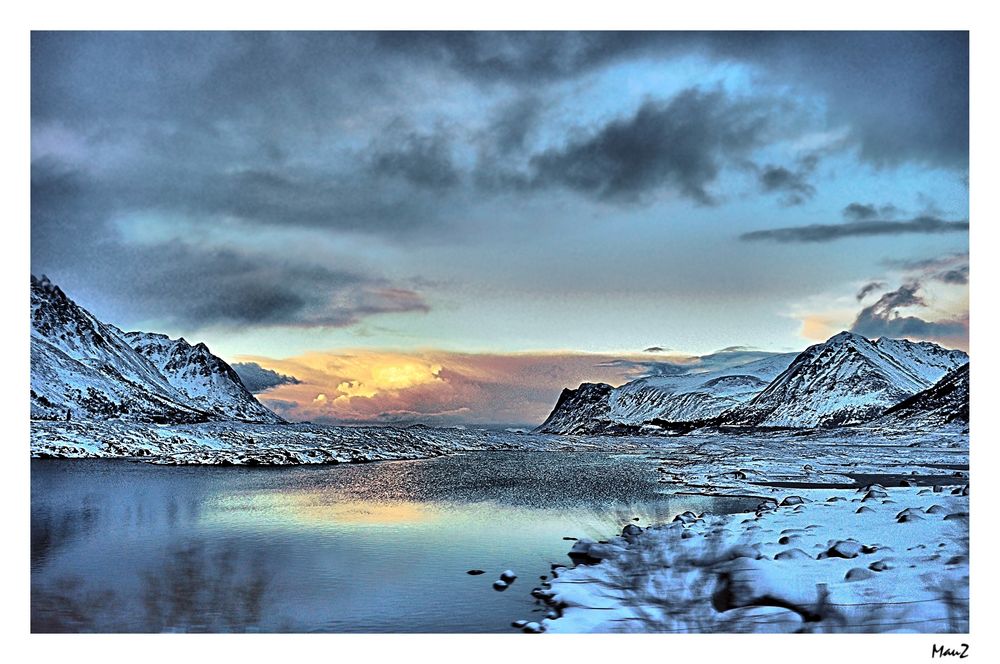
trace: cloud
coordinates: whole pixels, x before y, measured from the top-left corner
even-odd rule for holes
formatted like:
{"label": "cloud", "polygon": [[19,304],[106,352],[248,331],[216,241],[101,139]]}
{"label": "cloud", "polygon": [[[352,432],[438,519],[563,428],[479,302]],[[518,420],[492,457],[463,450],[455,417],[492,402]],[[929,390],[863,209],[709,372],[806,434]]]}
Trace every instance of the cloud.
{"label": "cloud", "polygon": [[126,319],[186,330],[197,330],[211,327],[242,328],[249,326],[278,327],[343,327],[352,325],[367,317],[384,313],[427,312],[430,308],[418,292],[372,275],[346,270],[338,270],[268,254],[191,246],[177,240],[149,245],[120,245],[110,239],[105,244],[101,262],[92,267],[83,282],[99,285],[99,291],[110,300],[127,303],[127,316],[121,312],[111,312],[106,317],[124,324]]}
{"label": "cloud", "polygon": [[855,297],[858,302],[862,301],[865,297],[871,293],[885,288],[887,284],[881,281],[871,281],[860,288]]}
{"label": "cloud", "polygon": [[393,139],[380,139],[371,149],[370,163],[372,171],[379,176],[395,176],[400,177],[417,187],[436,189],[451,188],[460,182],[460,175],[452,159],[450,140],[444,131],[426,134],[415,131],[410,131]]}
{"label": "cloud", "polygon": [[871,338],[880,337],[901,337],[944,340],[967,339],[968,333],[968,315],[945,320],[931,321],[912,315],[901,313],[905,309],[920,309],[928,307],[926,301],[920,294],[920,284],[913,282],[901,286],[896,290],[883,294],[877,302],[861,310],[851,327],[852,331]]}
{"label": "cloud", "polygon": [[969,283],[969,266],[966,265],[943,271],[936,274],[932,277],[947,284],[962,285]]}
{"label": "cloud", "polygon": [[647,101],[631,116],[613,120],[587,135],[534,155],[530,161],[533,187],[561,186],[604,200],[635,203],[645,194],[661,190],[671,191],[705,205],[716,203],[716,197],[708,189],[724,167],[740,161],[754,148],[764,143],[772,106],[764,101],[734,101],[721,91],[705,92],[692,88],[679,93],[668,101]]}
{"label": "cloud", "polygon": [[850,222],[838,224],[818,224],[752,231],[738,236],[745,241],[771,241],[783,243],[814,243],[829,242],[848,237],[893,236],[907,234],[936,234],[962,232],[968,232],[969,222],[964,220],[956,221],[945,221],[935,217],[922,216],[906,221],[888,221],[874,220]]}
{"label": "cloud", "polygon": [[297,378],[266,369],[254,362],[238,362],[231,365],[247,389],[251,392],[257,394],[283,384],[297,384],[301,382]]}
{"label": "cloud", "polygon": [[260,398],[289,419],[336,423],[392,423],[536,425],[549,414],[563,388],[589,381],[620,384],[638,375],[634,366],[613,362],[630,358],[584,353],[547,353],[479,354],[430,350],[405,352],[370,349],[353,349],[341,351],[313,352],[289,358],[241,357],[241,362],[252,362],[277,373],[296,376],[300,383],[276,385]]}
{"label": "cloud", "polygon": [[768,166],[759,174],[759,179],[762,190],[768,193],[781,192],[786,194],[785,205],[800,205],[815,194],[815,188],[807,181],[802,173],[794,172],[783,167],[773,166]]}
{"label": "cloud", "polygon": [[966,285],[969,281],[969,252],[959,252],[923,259],[887,259],[882,262],[888,267],[901,270],[912,279],[923,281],[930,280],[953,285]]}
{"label": "cloud", "polygon": [[660,346],[652,346],[644,349],[643,348],[643,352],[648,353],[659,353],[668,351],[672,349],[666,347]]}
{"label": "cloud", "polygon": [[969,56],[967,31],[743,32],[628,32],[448,33],[378,33],[374,37],[386,50],[448,68],[485,85],[503,84],[529,89],[561,80],[573,80],[632,59],[664,63],[691,53],[719,61],[753,66],[762,79],[778,80],[799,92],[810,90],[823,96],[831,125],[846,124],[850,139],[863,160],[881,167],[910,162],[962,170],[968,169],[969,124],[968,120]]}
{"label": "cloud", "polygon": [[864,204],[856,202],[852,202],[842,210],[843,217],[847,220],[852,222],[865,221],[881,218],[882,219],[896,219],[901,211],[895,206],[891,204],[886,204],[879,206],[872,204]]}

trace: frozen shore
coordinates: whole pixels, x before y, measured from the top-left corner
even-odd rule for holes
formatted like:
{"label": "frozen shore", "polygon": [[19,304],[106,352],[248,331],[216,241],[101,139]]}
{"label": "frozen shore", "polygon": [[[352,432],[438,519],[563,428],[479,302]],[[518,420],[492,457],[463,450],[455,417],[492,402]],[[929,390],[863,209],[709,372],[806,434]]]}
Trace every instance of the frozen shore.
{"label": "frozen shore", "polygon": [[969,508],[968,485],[925,487],[887,487],[872,485],[856,489],[786,490],[781,497],[764,501],[756,513],[713,517],[682,513],[672,523],[641,529],[633,524],[625,527],[623,535],[602,543],[578,541],[570,555],[582,563],[571,569],[554,569],[554,578],[533,593],[551,608],[540,628],[548,632],[963,632],[968,630],[969,564],[968,531]]}

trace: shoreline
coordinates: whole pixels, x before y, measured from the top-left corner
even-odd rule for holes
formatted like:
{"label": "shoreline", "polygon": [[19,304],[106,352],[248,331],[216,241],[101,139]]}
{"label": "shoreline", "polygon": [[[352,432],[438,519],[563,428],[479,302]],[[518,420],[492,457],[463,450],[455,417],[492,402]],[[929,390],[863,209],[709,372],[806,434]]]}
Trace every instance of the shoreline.
{"label": "shoreline", "polygon": [[557,633],[602,632],[960,632],[968,630],[969,563],[968,548],[968,484],[955,484],[936,490],[929,487],[884,487],[873,485],[856,489],[810,489],[786,493],[761,505],[756,513],[714,516],[680,515],[671,523],[641,528],[628,524],[621,535],[601,544],[588,541],[575,542],[573,549],[580,565],[554,569],[552,579],[532,592],[549,609],[548,617],[525,630]]}

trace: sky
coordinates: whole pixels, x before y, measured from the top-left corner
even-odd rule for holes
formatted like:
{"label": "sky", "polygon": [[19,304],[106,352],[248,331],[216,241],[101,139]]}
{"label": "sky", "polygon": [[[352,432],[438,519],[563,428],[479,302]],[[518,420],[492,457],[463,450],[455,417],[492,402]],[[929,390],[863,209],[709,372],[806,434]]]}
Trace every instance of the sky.
{"label": "sky", "polygon": [[390,33],[34,32],[31,41],[31,270],[48,276],[103,321],[202,342],[235,366],[265,403],[289,419],[334,422],[528,425],[542,421],[561,390],[589,380],[620,384],[641,375],[742,357],[747,351],[797,351],[845,329],[968,349],[969,100],[967,32],[866,32]]}

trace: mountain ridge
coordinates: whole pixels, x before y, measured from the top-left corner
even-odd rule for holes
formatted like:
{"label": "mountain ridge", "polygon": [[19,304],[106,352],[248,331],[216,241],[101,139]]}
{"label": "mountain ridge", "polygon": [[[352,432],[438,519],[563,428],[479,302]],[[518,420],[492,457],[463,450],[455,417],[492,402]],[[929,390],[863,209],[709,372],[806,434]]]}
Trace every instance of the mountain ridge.
{"label": "mountain ridge", "polygon": [[257,401],[228,364],[212,354],[204,344],[190,345],[185,341],[151,333],[125,333],[115,326],[101,321],[76,303],[44,275],[40,279],[31,274],[31,415],[33,419],[119,419],[171,424],[231,420],[266,423],[280,423],[284,421]]}

